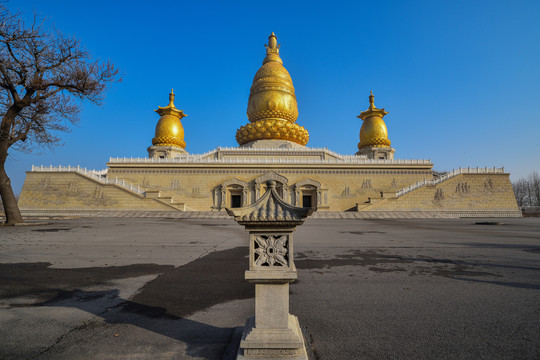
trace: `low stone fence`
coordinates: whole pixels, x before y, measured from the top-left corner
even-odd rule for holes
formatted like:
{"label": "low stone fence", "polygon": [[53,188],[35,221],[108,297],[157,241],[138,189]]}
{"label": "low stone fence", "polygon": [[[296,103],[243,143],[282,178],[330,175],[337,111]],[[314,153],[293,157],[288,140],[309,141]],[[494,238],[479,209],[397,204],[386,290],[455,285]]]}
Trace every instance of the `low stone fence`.
{"label": "low stone fence", "polygon": [[[506,211],[380,211],[358,212],[342,212],[328,211],[314,212],[311,217],[317,219],[415,219],[438,218],[488,218],[521,217],[521,211]],[[74,209],[68,211],[64,210],[39,210],[21,209],[22,216],[28,219],[74,218],[111,217],[156,217],[179,218],[204,218],[208,219],[223,218],[230,218],[224,211],[139,211],[135,210],[117,211]],[[3,215],[0,211],[0,221]]]}

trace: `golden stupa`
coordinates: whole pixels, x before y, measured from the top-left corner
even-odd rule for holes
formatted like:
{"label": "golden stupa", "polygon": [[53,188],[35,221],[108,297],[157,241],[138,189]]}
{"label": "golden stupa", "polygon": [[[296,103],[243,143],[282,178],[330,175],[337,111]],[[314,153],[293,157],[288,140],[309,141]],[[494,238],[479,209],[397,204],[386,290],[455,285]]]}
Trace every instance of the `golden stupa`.
{"label": "golden stupa", "polygon": [[360,130],[360,141],[358,145],[359,150],[368,147],[373,148],[386,147],[390,147],[391,142],[388,138],[388,133],[386,125],[383,119],[383,117],[389,113],[383,109],[385,108],[379,109],[374,106],[374,96],[371,90],[369,98],[370,105],[368,110],[364,111],[357,117],[363,120],[363,123]]}
{"label": "golden stupa", "polygon": [[258,140],[287,140],[302,145],[306,145],[309,139],[308,130],[294,123],[298,116],[298,109],[292,80],[287,70],[283,67],[283,63],[279,55],[279,47],[276,36],[272,33],[266,46],[266,56],[261,67],[257,72],[253,81],[248,102],[247,115],[250,122],[236,131],[236,141],[241,145]]}
{"label": "golden stupa", "polygon": [[176,108],[174,104],[174,100],[175,96],[172,89],[169,95],[169,104],[165,107],[158,107],[156,111],[161,117],[156,126],[155,132],[155,136],[152,140],[152,144],[155,146],[169,146],[178,147],[183,149],[187,146],[184,140],[184,130],[180,120],[186,116],[183,111]]}

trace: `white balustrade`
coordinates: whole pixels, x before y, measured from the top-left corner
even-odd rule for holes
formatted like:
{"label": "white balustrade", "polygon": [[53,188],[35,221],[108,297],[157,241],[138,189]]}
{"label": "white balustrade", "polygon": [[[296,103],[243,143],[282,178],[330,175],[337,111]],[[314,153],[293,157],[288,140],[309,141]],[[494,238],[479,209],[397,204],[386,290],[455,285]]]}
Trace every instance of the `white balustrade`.
{"label": "white balustrade", "polygon": [[428,185],[435,185],[440,183],[460,174],[466,174],[493,173],[504,173],[504,167],[498,168],[495,167],[491,168],[486,167],[482,169],[478,167],[474,168],[469,167],[465,168],[460,167],[459,169],[455,170],[455,169],[440,176],[436,179],[432,180],[428,180],[424,179],[422,183],[418,182],[411,187],[411,185],[407,186],[400,190],[396,191],[396,197],[399,197],[418,188]]}
{"label": "white balustrade", "polygon": [[38,166],[32,165],[31,170],[33,172],[69,172],[78,173],[84,175],[104,184],[115,184],[126,189],[137,193],[142,195],[144,192],[140,190],[140,186],[135,187],[135,185],[122,179],[122,183],[120,184],[117,176],[114,181],[108,179],[107,177],[108,169],[98,170],[89,170],[89,169],[80,167],[80,165],[74,166],[69,165],[67,166],[61,166],[55,167],[51,165],[47,167],[42,165]]}
{"label": "white balustrade", "polygon": [[[342,163],[359,164],[431,164],[430,159],[418,159],[414,160],[406,159],[391,159],[387,160],[369,159],[364,155],[342,155],[324,148],[299,148],[291,149],[269,148],[218,147],[217,149],[201,154],[186,154],[176,158],[163,159],[159,158],[117,158],[110,157],[108,162],[113,163],[213,163],[219,164],[244,163],[294,163],[301,164],[305,163],[310,164],[314,163],[321,164],[338,164]],[[291,155],[297,154],[301,156],[305,154],[310,154],[321,156],[321,159],[309,159],[282,157],[278,160],[273,159],[269,160],[265,155],[276,152]],[[246,153],[257,155],[262,157],[244,157]]]}

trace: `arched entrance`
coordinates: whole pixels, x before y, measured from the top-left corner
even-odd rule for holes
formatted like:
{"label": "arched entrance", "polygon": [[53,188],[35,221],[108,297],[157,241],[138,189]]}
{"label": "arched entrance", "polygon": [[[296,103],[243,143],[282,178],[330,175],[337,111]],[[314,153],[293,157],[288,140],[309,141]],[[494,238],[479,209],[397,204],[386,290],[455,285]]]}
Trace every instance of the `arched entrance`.
{"label": "arched entrance", "polygon": [[221,186],[221,197],[220,208],[223,209],[226,207],[230,207],[230,208],[246,206],[248,203],[248,188],[247,183],[241,180],[235,178],[224,182]]}
{"label": "arched entrance", "polygon": [[310,179],[307,179],[300,181],[295,184],[295,205],[299,207],[303,207],[316,209],[321,205],[322,199],[321,186],[320,182]]}

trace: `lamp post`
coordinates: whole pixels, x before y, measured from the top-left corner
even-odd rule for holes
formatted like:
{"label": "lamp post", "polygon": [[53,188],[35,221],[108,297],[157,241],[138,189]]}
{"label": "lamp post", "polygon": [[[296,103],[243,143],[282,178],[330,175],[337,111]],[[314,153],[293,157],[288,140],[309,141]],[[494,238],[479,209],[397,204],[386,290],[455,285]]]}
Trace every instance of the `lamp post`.
{"label": "lamp post", "polygon": [[307,355],[301,330],[296,316],[289,314],[289,284],[297,279],[297,273],[293,258],[293,231],[312,213],[312,209],[296,207],[284,202],[276,191],[276,182],[272,180],[267,182],[268,188],[265,194],[257,201],[251,205],[239,208],[226,209],[229,215],[232,215],[239,224],[244,226],[249,233],[249,268],[245,273],[245,279],[255,284],[255,315],[247,319],[239,349],[237,360],[260,359],[264,358],[298,360],[307,360]]}

